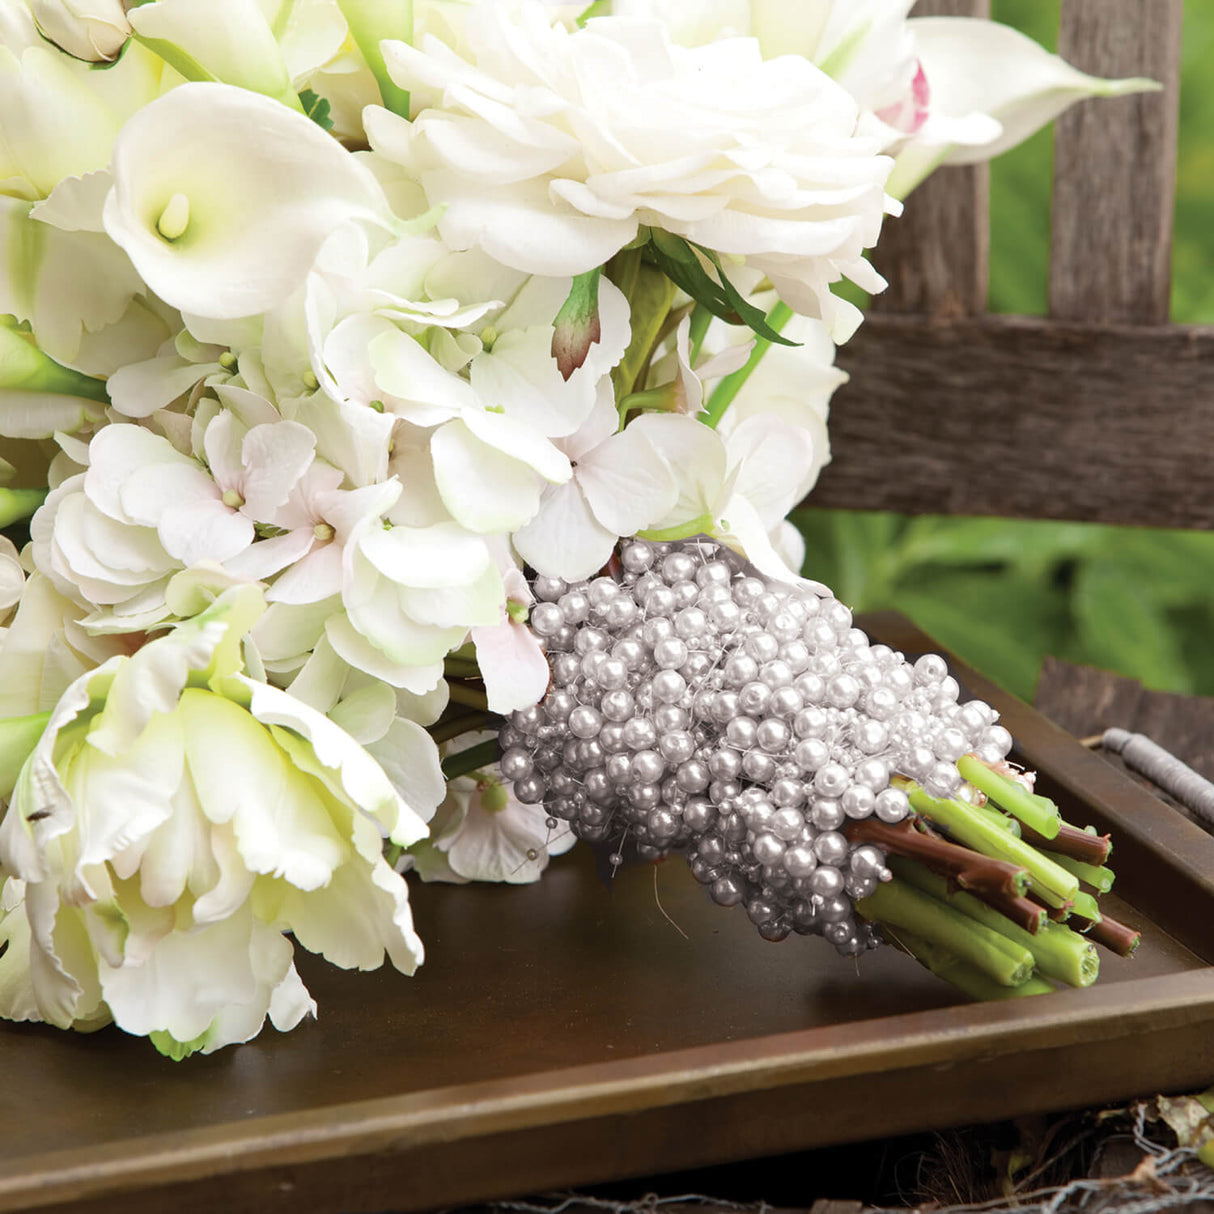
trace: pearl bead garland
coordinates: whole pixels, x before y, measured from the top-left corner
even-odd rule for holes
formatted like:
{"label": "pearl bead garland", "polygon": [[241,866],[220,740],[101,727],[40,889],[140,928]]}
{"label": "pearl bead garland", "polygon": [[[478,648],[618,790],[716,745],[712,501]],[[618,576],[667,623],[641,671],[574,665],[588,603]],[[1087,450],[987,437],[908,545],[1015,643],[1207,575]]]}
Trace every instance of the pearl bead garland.
{"label": "pearl bead garland", "polygon": [[925,654],[913,663],[853,627],[851,611],[819,583],[767,584],[727,548],[703,538],[673,544],[631,540],[621,547],[619,580],[604,575],[578,584],[539,575],[529,625],[546,646],[553,685],[540,705],[514,712],[501,733],[501,771],[523,803],[543,803],[551,822],[566,822],[578,838],[608,848],[615,867],[629,849],[646,859],[683,849],[695,877],[722,906],[741,905],[764,939],[780,940],[791,932],[823,935],[843,955],[856,955],[878,943],[877,933],[854,914],[854,903],[890,877],[879,848],[849,843],[845,823],[871,816],[893,824],[911,813],[906,794],[889,782],[895,773],[911,777],[936,797],[954,797],[963,785],[955,760],[972,751],[988,762],[1003,760],[1013,742],[992,708],[978,701],[957,705],[958,687],[939,655]]}

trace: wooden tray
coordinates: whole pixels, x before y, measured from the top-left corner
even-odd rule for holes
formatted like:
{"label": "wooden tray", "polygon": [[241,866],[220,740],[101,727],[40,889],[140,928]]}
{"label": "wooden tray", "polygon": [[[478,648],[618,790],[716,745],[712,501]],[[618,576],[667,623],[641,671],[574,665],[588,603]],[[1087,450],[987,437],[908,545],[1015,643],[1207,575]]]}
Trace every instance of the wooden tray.
{"label": "wooden tray", "polygon": [[[1214,841],[1027,707],[955,663],[968,690],[993,702],[1067,815],[1114,832],[1118,890],[1110,911],[1143,930],[1143,945],[1132,962],[1105,955],[1096,987],[992,1005],[959,1004],[949,989],[892,949],[847,962],[817,938],[765,945],[742,915],[713,907],[679,861],[627,871],[607,891],[579,851],[557,862],[538,887],[418,888],[415,913],[431,958],[413,980],[394,973],[344,974],[301,955],[300,970],[320,1004],[320,1019],[282,1037],[269,1028],[257,1042],[175,1065],[112,1028],[87,1038],[32,1025],[0,1027],[0,1209],[232,1211],[418,1209],[1172,1090],[1198,1089],[1214,1079]],[[880,639],[911,653],[936,647],[897,615],[863,621]]]}

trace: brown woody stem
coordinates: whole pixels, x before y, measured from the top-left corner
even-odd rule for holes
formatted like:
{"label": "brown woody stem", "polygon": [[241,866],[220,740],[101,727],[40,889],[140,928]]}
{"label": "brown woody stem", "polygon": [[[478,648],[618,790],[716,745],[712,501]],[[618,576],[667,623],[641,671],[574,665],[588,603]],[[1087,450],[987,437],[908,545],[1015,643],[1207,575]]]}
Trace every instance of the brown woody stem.
{"label": "brown woody stem", "polygon": [[1022,826],[1022,839],[1034,846],[1098,867],[1105,865],[1111,851],[1111,842],[1108,836],[1093,835],[1075,827],[1063,824],[1060,829],[1058,835],[1048,839],[1026,826]]}
{"label": "brown woody stem", "polygon": [[909,818],[898,824],[889,824],[870,818],[848,822],[843,832],[854,842],[873,844],[886,852],[918,860],[934,872],[955,882],[959,887],[979,896],[989,894],[1000,899],[1022,899],[1026,889],[1028,875],[1025,869],[1011,863],[992,858],[918,829]]}
{"label": "brown woody stem", "polygon": [[1121,956],[1128,957],[1135,951],[1141,941],[1141,933],[1104,914],[1098,922],[1094,923],[1087,933],[1088,937]]}

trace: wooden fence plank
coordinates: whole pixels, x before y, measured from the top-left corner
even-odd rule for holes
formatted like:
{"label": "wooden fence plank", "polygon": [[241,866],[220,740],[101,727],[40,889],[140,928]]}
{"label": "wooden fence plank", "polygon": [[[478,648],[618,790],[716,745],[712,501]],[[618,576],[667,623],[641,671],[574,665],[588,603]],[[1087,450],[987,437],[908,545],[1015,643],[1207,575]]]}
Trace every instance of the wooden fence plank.
{"label": "wooden fence plank", "polygon": [[829,425],[835,457],[808,501],[813,506],[1068,519],[1173,527],[1214,527],[1214,497],[1209,490],[1209,470],[1214,464],[1214,411],[1208,402],[1214,366],[1214,328],[1081,325],[1022,317],[991,317],[945,323],[888,315],[871,317],[838,356],[853,381],[836,394]]}
{"label": "wooden fence plank", "polygon": [[1165,323],[1169,317],[1171,246],[1175,184],[1182,0],[1064,0],[1058,52],[1085,72],[1107,77],[1146,76],[1164,83],[1164,91],[1082,103],[1060,117],[1055,131],[1053,221],[1049,298],[1051,315],[1060,319],[1120,323]]}
{"label": "wooden fence plank", "polygon": [[[872,310],[880,312],[921,313],[949,317],[980,315],[986,311],[988,287],[989,224],[989,173],[986,165],[947,167],[936,172],[909,196],[903,216],[886,220],[874,264],[889,281],[889,289],[872,299]],[[989,16],[990,0],[918,0],[913,16]]]}

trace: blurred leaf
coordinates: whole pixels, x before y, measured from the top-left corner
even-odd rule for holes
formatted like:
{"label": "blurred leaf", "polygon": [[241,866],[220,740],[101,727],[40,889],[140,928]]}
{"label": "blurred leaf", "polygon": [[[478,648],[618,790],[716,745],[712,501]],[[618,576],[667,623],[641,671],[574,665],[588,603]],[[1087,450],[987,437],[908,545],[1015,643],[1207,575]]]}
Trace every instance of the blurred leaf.
{"label": "blurred leaf", "polygon": [[924,516],[912,520],[907,526],[899,556],[904,562],[967,565],[1013,564],[1030,577],[1038,577],[1057,562],[1099,545],[1101,541],[1099,530],[1089,525],[989,518],[947,518]]}
{"label": "blurred leaf", "polygon": [[901,516],[885,512],[861,512],[802,509],[793,512],[790,518],[806,540],[806,557],[802,573],[829,586],[840,600],[857,610],[866,610],[887,605],[893,574],[897,567],[898,534],[905,525]]}
{"label": "blurred leaf", "polygon": [[1163,687],[1186,692],[1192,690],[1192,682],[1172,626],[1166,614],[1150,598],[1126,570],[1113,562],[1094,561],[1080,568],[1075,581],[1073,604],[1078,627],[1078,645],[1084,661],[1137,678],[1149,687]]}
{"label": "blurred leaf", "polygon": [[1210,583],[1214,578],[1214,532],[1153,531],[1110,527],[1101,529],[1102,564],[1118,566],[1125,577],[1132,579],[1140,592],[1158,606],[1177,607],[1210,602]]}
{"label": "blurred leaf", "polygon": [[1032,699],[1043,654],[1056,651],[1066,627],[1065,613],[1057,600],[1015,576],[949,572],[935,577],[924,577],[922,587],[899,590],[892,605],[904,612],[939,642],[1004,687],[1027,700]]}

